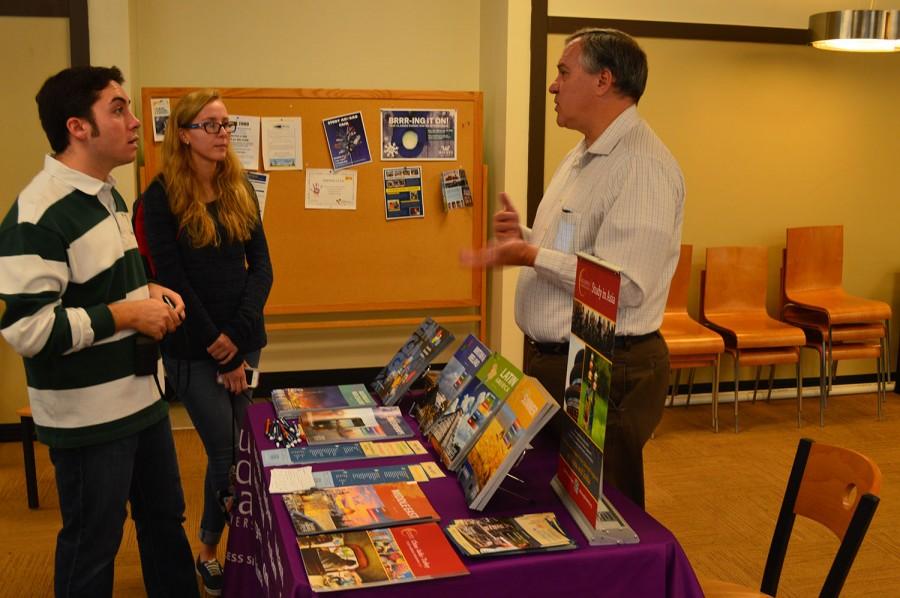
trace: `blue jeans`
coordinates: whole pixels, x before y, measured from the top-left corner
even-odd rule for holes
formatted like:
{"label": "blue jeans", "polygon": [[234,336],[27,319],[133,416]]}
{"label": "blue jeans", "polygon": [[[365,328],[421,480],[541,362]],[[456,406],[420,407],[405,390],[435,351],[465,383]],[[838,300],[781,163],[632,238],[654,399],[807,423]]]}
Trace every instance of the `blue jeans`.
{"label": "blue jeans", "polygon": [[68,449],[50,448],[50,456],[54,465],[63,526],[58,535],[55,560],[55,592],[57,597],[95,597],[112,596],[115,557],[122,538],[127,502],[131,504],[131,515],[135,523],[145,588],[149,597],[198,596],[191,550],[183,528],[185,505],[169,418],[165,419],[131,436],[99,445]]}
{"label": "blue jeans", "polygon": [[[227,519],[218,499],[229,492],[231,467],[236,459],[237,443],[241,423],[250,401],[250,391],[236,396],[231,395],[221,383],[217,382],[218,368],[215,360],[182,360],[164,357],[164,364],[169,382],[173,387],[178,398],[185,406],[206,450],[208,460],[204,488],[204,507],[200,525],[199,539],[206,545],[218,545]],[[260,350],[243,356],[246,362],[255,368],[259,364]]]}

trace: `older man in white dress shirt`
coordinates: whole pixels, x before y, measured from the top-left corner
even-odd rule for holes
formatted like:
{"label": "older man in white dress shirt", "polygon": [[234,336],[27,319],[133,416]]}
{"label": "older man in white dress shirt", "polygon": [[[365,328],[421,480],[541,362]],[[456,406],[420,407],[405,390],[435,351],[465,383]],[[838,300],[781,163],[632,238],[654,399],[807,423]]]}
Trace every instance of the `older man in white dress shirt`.
{"label": "older man in white dress shirt", "polygon": [[604,479],[644,507],[642,450],[661,417],[665,401],[669,369],[667,348],[658,331],[679,253],[684,195],[683,176],[672,155],[635,109],[647,82],[646,54],[630,36],[612,29],[585,29],[570,36],[557,66],[559,74],[548,90],[554,95],[558,125],[581,132],[585,137],[568,153],[553,177],[540,203],[532,229],[523,226],[507,195],[501,194],[502,207],[494,217],[495,242],[482,252],[463,258],[471,264],[524,266],[519,275],[516,297],[516,322],[526,335],[525,371],[539,379],[560,402],[567,382],[566,369],[577,252],[587,252],[622,268],[610,402],[605,445]]}

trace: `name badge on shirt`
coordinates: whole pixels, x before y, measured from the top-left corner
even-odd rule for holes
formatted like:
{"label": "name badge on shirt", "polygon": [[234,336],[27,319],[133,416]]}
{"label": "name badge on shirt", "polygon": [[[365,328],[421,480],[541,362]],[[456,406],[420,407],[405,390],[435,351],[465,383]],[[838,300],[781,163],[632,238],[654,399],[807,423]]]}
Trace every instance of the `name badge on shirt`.
{"label": "name badge on shirt", "polygon": [[556,235],[553,245],[553,249],[566,253],[574,253],[575,247],[574,248],[577,231],[578,219],[578,214],[566,208],[563,208],[559,218]]}

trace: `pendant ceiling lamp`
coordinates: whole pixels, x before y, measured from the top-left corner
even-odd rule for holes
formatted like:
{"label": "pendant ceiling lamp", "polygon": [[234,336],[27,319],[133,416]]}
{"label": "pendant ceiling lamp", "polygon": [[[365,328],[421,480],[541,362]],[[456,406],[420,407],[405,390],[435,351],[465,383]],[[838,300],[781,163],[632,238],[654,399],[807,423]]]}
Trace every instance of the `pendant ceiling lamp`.
{"label": "pendant ceiling lamp", "polygon": [[857,52],[900,52],[900,19],[898,10],[870,10],[845,10],[825,12],[812,15],[809,20],[809,27],[812,45],[817,48],[836,51]]}

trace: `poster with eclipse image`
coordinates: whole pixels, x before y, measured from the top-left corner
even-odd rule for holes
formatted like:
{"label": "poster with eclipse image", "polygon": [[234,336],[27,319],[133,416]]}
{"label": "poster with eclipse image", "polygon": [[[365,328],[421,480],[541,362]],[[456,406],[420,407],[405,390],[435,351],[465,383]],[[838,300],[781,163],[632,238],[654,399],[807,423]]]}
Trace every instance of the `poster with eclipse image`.
{"label": "poster with eclipse image", "polygon": [[445,109],[418,110],[404,109],[381,109],[381,157],[382,161],[436,160],[451,161],[456,160],[457,152],[456,144],[457,138],[457,115],[455,110]]}

